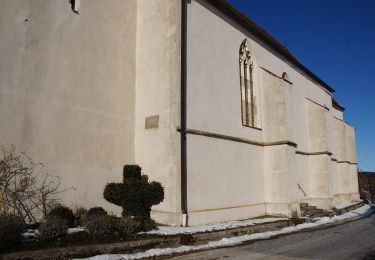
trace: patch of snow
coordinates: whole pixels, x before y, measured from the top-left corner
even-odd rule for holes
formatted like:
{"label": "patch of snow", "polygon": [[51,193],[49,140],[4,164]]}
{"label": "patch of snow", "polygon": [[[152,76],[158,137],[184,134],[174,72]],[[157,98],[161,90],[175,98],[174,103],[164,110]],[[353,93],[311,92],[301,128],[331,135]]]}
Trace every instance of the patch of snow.
{"label": "patch of snow", "polygon": [[76,227],[74,228],[68,228],[67,233],[69,235],[76,233],[82,232],[86,232],[86,230],[82,227]]}
{"label": "patch of snow", "polygon": [[197,226],[185,227],[181,227],[159,226],[157,230],[153,230],[148,232],[144,232],[144,234],[170,235],[183,234],[192,234],[206,232],[216,231],[229,229],[241,227],[250,226],[258,224],[274,222],[283,220],[287,220],[287,218],[266,218],[262,219],[257,219],[237,221],[232,221],[213,224],[201,225]]}
{"label": "patch of snow", "polygon": [[39,235],[39,230],[35,229],[29,229],[24,233],[22,235],[23,237],[28,238],[37,238]]}
{"label": "patch of snow", "polygon": [[262,239],[266,239],[278,235],[292,233],[297,232],[301,230],[315,227],[331,223],[340,220],[366,214],[369,210],[371,206],[365,205],[365,206],[342,215],[333,217],[334,218],[325,217],[321,218],[314,223],[304,223],[296,226],[288,227],[282,229],[277,231],[270,231],[235,237],[227,238],[222,239],[217,241],[213,241],[203,245],[191,246],[183,246],[175,248],[159,248],[147,250],[148,251],[132,254],[112,254],[100,255],[92,257],[86,259],[97,260],[130,260],[147,258],[170,255],[181,253],[185,253],[203,250],[232,246],[236,246],[248,241]]}
{"label": "patch of snow", "polygon": [[33,241],[38,240],[39,235],[39,231],[36,229],[28,229],[27,232],[23,233],[22,236],[22,240],[25,241]]}
{"label": "patch of snow", "polygon": [[[37,229],[28,229],[27,232],[23,233],[22,235],[25,241],[26,240],[37,240],[40,234],[39,230]],[[77,227],[73,228],[68,228],[67,233],[69,235],[80,232],[85,232],[86,230],[82,227]]]}
{"label": "patch of snow", "polygon": [[347,202],[343,202],[341,203],[336,204],[333,206],[337,209],[341,209],[354,205],[360,203],[358,202],[352,202],[354,203]]}
{"label": "patch of snow", "polygon": [[349,212],[345,213],[341,215],[335,216],[332,218],[335,220],[341,220],[355,217],[366,214],[367,212],[371,207],[372,206],[366,205],[359,208]]}

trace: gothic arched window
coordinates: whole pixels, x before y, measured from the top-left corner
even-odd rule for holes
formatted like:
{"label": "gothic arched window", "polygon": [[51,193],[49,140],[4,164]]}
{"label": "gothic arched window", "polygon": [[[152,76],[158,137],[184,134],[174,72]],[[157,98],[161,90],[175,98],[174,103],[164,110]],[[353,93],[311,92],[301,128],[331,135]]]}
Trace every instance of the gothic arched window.
{"label": "gothic arched window", "polygon": [[257,115],[256,117],[257,111],[256,102],[254,92],[254,66],[251,52],[249,48],[249,43],[246,38],[242,43],[240,47],[239,55],[240,73],[241,97],[242,122],[243,125],[253,127],[257,126]]}

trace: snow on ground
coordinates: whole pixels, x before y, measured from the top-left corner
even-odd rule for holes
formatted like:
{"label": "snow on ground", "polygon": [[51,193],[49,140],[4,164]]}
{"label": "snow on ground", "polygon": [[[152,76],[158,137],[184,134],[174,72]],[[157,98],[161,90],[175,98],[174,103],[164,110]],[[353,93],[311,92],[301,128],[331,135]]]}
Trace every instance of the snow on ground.
{"label": "snow on ground", "polygon": [[76,233],[82,232],[86,232],[86,230],[82,227],[76,227],[74,228],[68,228],[67,233],[69,235]]}
{"label": "snow on ground", "polygon": [[258,224],[274,222],[283,220],[287,220],[287,218],[266,218],[262,219],[257,219],[237,221],[232,221],[213,224],[202,225],[189,227],[182,227],[160,226],[159,225],[158,230],[154,230],[144,233],[149,234],[167,235],[186,234],[192,234],[206,232],[216,231],[248,226],[250,226]]}
{"label": "snow on ground", "polygon": [[348,212],[345,213],[341,215],[335,216],[334,215],[333,220],[342,220],[355,217],[357,216],[364,215],[369,211],[370,207],[374,207],[374,205],[370,206],[369,205],[365,205],[355,210]]}
{"label": "snow on ground", "polygon": [[[39,238],[40,233],[38,229],[28,229],[27,232],[26,232],[22,234],[23,238],[25,241],[34,240],[38,240]],[[80,232],[86,232],[86,230],[82,227],[76,227],[74,228],[68,228],[67,230],[67,234],[69,235]]]}
{"label": "snow on ground", "polygon": [[23,240],[24,241],[33,241],[38,240],[39,235],[39,231],[35,229],[28,229],[27,232],[26,232],[22,234]]}
{"label": "snow on ground", "polygon": [[341,203],[336,204],[333,206],[337,209],[341,209],[354,205],[358,204],[360,202],[352,202],[354,203],[347,202],[343,202]]}
{"label": "snow on ground", "polygon": [[147,251],[134,254],[114,254],[100,255],[92,257],[86,259],[97,260],[128,260],[148,258],[152,257],[182,253],[192,252],[202,250],[218,248],[230,246],[234,246],[239,245],[245,242],[255,240],[262,239],[266,239],[278,235],[292,233],[297,232],[304,229],[312,228],[331,223],[341,220],[355,217],[367,214],[370,210],[370,206],[366,205],[365,206],[338,216],[335,216],[331,218],[327,217],[320,218],[316,222],[312,223],[305,223],[295,226],[287,227],[277,231],[270,231],[235,237],[227,238],[222,239],[217,241],[213,241],[203,245],[193,246],[183,246],[175,248],[159,248],[147,250]]}

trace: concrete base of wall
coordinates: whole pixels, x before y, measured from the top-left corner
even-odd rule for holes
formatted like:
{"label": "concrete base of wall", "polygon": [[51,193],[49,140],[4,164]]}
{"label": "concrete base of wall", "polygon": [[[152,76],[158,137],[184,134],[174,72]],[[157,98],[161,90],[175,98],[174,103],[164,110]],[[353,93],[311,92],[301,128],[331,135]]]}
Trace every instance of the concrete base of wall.
{"label": "concrete base of wall", "polygon": [[351,200],[351,195],[349,194],[337,194],[339,195],[334,195],[333,204],[334,205],[344,202],[350,202]]}
{"label": "concrete base of wall", "polygon": [[362,201],[361,201],[357,203],[346,207],[345,208],[337,209],[335,210],[336,214],[337,215],[341,215],[345,213],[356,209],[361,207],[365,205],[366,204]]}
{"label": "concrete base of wall", "polygon": [[316,207],[321,209],[328,210],[332,209],[333,205],[333,198],[308,198],[310,199],[306,199],[299,201],[302,202],[307,203],[311,206],[316,206]]}
{"label": "concrete base of wall", "polygon": [[[188,226],[193,226],[228,221],[249,219],[265,215],[270,215],[284,217],[296,217],[300,216],[300,211],[299,202],[294,203],[264,203],[240,207],[232,207],[216,209],[211,209],[199,211],[192,211],[188,213]],[[151,211],[151,217],[158,223],[173,226],[183,226],[181,213],[155,211]]]}
{"label": "concrete base of wall", "polygon": [[301,211],[299,202],[294,202],[296,203],[292,203],[290,204],[291,210],[291,217],[301,217]]}
{"label": "concrete base of wall", "polygon": [[360,201],[360,194],[358,193],[352,193],[351,196],[351,201]]}
{"label": "concrete base of wall", "polygon": [[211,209],[199,211],[193,211],[188,213],[188,225],[191,226],[206,224],[212,223],[216,223],[225,221],[240,220],[252,218],[259,216],[266,215],[265,206],[262,202],[262,204],[252,205],[240,207],[232,207],[217,209]]}
{"label": "concrete base of wall", "polygon": [[289,217],[291,216],[291,213],[290,204],[286,203],[266,203],[265,206],[267,215],[273,215]]}
{"label": "concrete base of wall", "polygon": [[334,195],[333,204],[333,205],[338,204],[344,202],[351,202],[360,201],[360,197],[359,193],[352,193],[350,194],[338,194]]}
{"label": "concrete base of wall", "polygon": [[157,222],[158,223],[171,226],[181,226],[183,225],[182,220],[182,213],[167,212],[157,211],[152,210],[151,213],[151,218]]}
{"label": "concrete base of wall", "polygon": [[[335,204],[346,202],[352,202],[359,201],[359,193],[354,193],[352,194],[344,194],[336,195],[332,198],[314,198],[304,199],[294,203],[264,203],[253,205],[237,207],[232,207],[216,209],[210,209],[198,211],[192,211],[188,213],[188,226],[191,226],[215,223],[226,221],[239,220],[253,218],[264,215],[270,215],[286,217],[297,217],[301,215],[299,203],[303,202],[321,209],[328,210],[332,209]],[[170,212],[152,211],[151,216],[156,222],[167,225],[174,226],[183,226],[182,214]]]}

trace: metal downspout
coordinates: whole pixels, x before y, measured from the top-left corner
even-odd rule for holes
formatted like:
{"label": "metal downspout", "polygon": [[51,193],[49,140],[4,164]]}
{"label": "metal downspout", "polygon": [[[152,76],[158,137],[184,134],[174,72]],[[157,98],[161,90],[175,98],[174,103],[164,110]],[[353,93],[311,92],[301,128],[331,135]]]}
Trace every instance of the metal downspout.
{"label": "metal downspout", "polygon": [[187,50],[186,46],[187,34],[187,0],[182,0],[181,3],[181,66],[181,115],[181,124],[180,128],[181,138],[181,202],[182,222],[182,226],[188,226],[188,221],[187,198],[187,156],[186,133],[186,87],[187,81],[186,77],[187,67],[186,61],[187,57]]}

